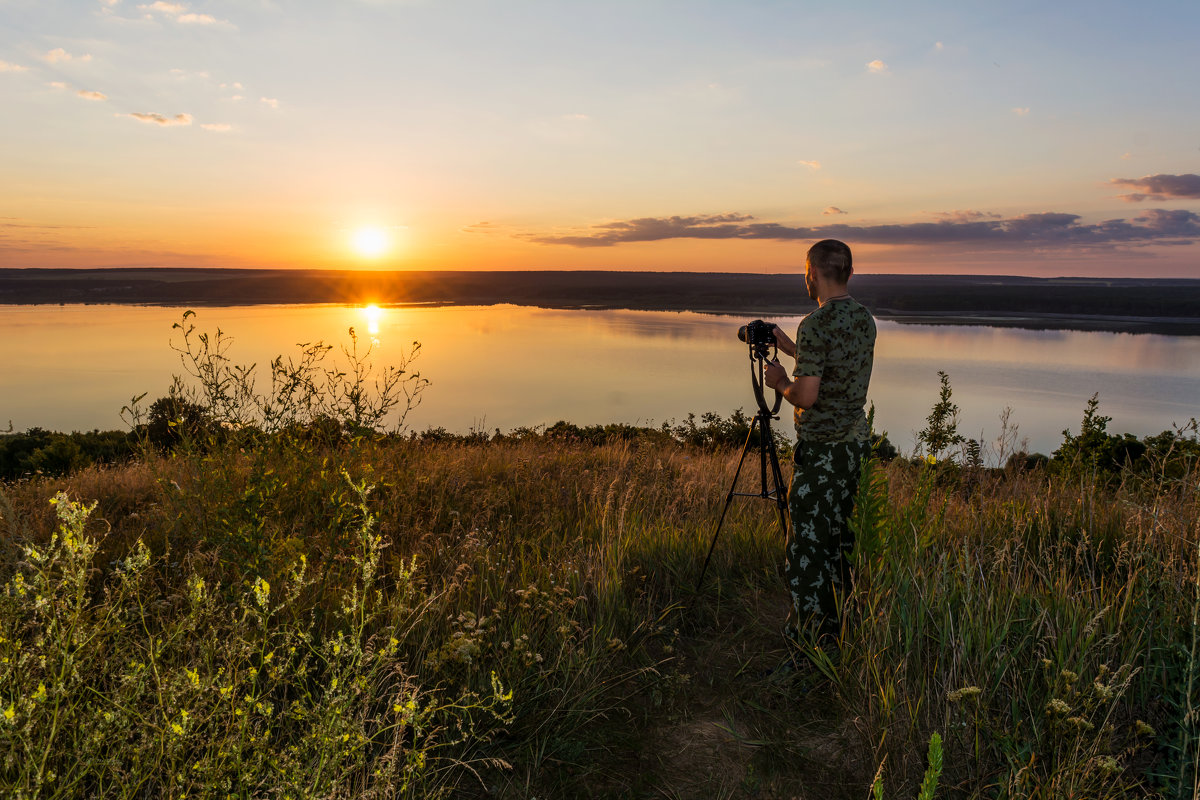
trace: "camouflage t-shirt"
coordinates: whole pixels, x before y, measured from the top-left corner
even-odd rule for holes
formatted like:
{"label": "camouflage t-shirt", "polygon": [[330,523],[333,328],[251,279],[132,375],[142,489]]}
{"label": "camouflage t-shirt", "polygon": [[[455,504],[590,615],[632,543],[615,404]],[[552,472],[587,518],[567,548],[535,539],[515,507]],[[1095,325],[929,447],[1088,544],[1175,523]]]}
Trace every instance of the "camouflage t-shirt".
{"label": "camouflage t-shirt", "polygon": [[876,336],[875,321],[868,310],[852,298],[827,302],[802,320],[797,331],[795,377],[819,376],[821,380],[816,402],[807,410],[795,409],[794,417],[798,441],[825,443],[868,440],[870,434],[864,409],[873,363],[873,353]]}

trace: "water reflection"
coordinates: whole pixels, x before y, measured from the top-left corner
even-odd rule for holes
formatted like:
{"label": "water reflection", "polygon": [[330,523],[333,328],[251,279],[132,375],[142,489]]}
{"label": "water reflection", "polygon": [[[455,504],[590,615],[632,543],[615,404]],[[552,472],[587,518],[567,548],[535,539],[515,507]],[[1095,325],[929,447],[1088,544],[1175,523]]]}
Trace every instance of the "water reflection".
{"label": "water reflection", "polygon": [[383,310],[375,304],[367,305],[363,310],[363,314],[367,321],[367,329],[373,344],[377,346],[380,344],[378,337],[380,332],[380,323],[383,317]]}
{"label": "water reflection", "polygon": [[[235,340],[230,355],[236,363],[266,364],[277,354],[292,355],[300,342],[348,343],[347,328],[366,329],[378,364],[398,364],[414,340],[422,342],[421,357],[411,366],[432,382],[421,406],[408,417],[412,428],[442,426],[453,431],[508,429],[566,419],[582,424],[617,422],[655,424],[709,411],[723,413],[753,406],[745,349],[735,332],[750,317],[630,311],[569,311],[514,307],[380,307],[371,305],[204,308],[194,320],[199,331],[222,329]],[[1032,448],[1048,453],[1058,446],[1064,427],[1077,431],[1086,400],[1097,391],[1113,432],[1155,433],[1200,413],[1200,338],[935,326],[908,326],[881,321],[870,398],[877,408],[877,424],[903,449],[910,449],[938,393],[938,369],[950,373],[964,434],[991,440],[999,434],[999,416],[1006,406]],[[182,309],[114,306],[0,307],[0,428],[10,419],[17,430],[38,426],[63,430],[120,427],[117,410],[134,395],[147,391],[149,400],[166,393],[172,375],[182,373],[177,355],[168,347],[172,323],[180,319]],[[776,319],[787,330],[795,329],[800,317]]]}

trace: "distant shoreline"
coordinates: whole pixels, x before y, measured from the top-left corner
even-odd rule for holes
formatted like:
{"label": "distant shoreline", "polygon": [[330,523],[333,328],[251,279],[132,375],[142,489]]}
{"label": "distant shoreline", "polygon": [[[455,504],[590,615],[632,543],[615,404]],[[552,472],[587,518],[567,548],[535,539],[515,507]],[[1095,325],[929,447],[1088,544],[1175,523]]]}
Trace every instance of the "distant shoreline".
{"label": "distant shoreline", "polygon": [[[90,270],[50,269],[0,269],[0,305],[96,304],[211,307],[216,306],[378,303],[399,306],[451,306],[508,304],[558,309],[677,311],[757,317],[806,314],[813,307],[797,274],[503,271],[349,272],[306,270],[138,269]],[[1200,280],[1049,278],[1000,276],[878,275],[856,275],[851,290],[879,319],[909,324],[968,325],[1038,329],[1200,335]]]}

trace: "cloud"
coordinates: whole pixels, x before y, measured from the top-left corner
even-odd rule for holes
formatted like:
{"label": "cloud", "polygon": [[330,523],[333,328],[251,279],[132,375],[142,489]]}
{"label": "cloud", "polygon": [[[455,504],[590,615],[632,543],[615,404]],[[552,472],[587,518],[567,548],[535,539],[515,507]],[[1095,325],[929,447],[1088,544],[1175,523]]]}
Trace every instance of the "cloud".
{"label": "cloud", "polygon": [[260,102],[268,106],[273,109],[278,109],[280,104],[278,99],[264,97],[260,97]]}
{"label": "cloud", "polygon": [[233,95],[230,99],[231,101],[238,102],[242,101],[245,99],[243,95]]}
{"label": "cloud", "polygon": [[147,12],[147,18],[152,18],[156,12],[181,24],[208,25],[231,25],[228,21],[215,19],[212,15],[193,13],[185,3],[174,3],[163,0],[156,0],[156,2],[137,6],[141,10]]}
{"label": "cloud", "polygon": [[945,47],[943,42],[937,41],[934,46],[934,49],[938,51],[943,51]]}
{"label": "cloud", "polygon": [[468,233],[487,234],[496,232],[500,228],[496,224],[489,221],[483,221],[469,225],[463,226],[459,232]]}
{"label": "cloud", "polygon": [[155,11],[170,15],[176,15],[184,13],[187,9],[186,5],[179,3],[170,3],[163,0],[156,0],[156,2],[146,5],[138,5],[139,9],[149,11]]}
{"label": "cloud", "polygon": [[821,169],[821,162],[814,160],[799,160],[797,163],[815,170]]}
{"label": "cloud", "polygon": [[56,89],[64,90],[68,88],[68,84],[64,82],[55,81],[48,84],[48,85]]}
{"label": "cloud", "polygon": [[1122,153],[1121,159],[1124,160],[1128,160],[1132,158],[1132,154],[1131,152],[1127,152],[1123,154]]}
{"label": "cloud", "polygon": [[232,125],[225,123],[202,123],[199,127],[204,130],[215,132],[228,132],[232,130]]}
{"label": "cloud", "polygon": [[24,72],[28,71],[28,67],[23,66],[0,60],[0,72]]}
{"label": "cloud", "polygon": [[172,126],[184,126],[191,125],[193,118],[190,114],[183,113],[170,117],[155,113],[143,113],[135,112],[125,115],[147,124],[152,124],[165,127]]}
{"label": "cloud", "polygon": [[73,55],[62,48],[56,48],[43,55],[43,59],[52,64],[76,60],[82,62],[88,62],[92,60],[92,56],[89,54],[78,56]]}
{"label": "cloud", "polygon": [[959,223],[968,222],[985,219],[1002,219],[1002,216],[998,214],[967,209],[969,210],[957,210],[946,212],[934,212],[933,215],[939,219],[945,221]]}
{"label": "cloud", "polygon": [[85,99],[97,101],[104,101],[108,99],[106,95],[98,91],[80,90],[76,92],[78,96]]}
{"label": "cloud", "polygon": [[883,74],[889,72],[890,69],[884,61],[877,59],[866,64],[868,71],[875,74]]}
{"label": "cloud", "polygon": [[949,212],[947,217],[932,222],[868,225],[832,224],[808,227],[792,227],[770,222],[757,222],[753,216],[734,214],[642,218],[604,223],[578,233],[524,236],[531,242],[579,247],[607,247],[625,243],[676,239],[807,240],[835,238],[861,243],[899,245],[967,245],[979,248],[1036,247],[1072,247],[1146,243],[1174,244],[1200,241],[1200,215],[1188,211],[1153,209],[1130,219],[1117,219],[1082,225],[1080,215],[1054,212],[1025,214],[1005,219],[974,212]]}
{"label": "cloud", "polygon": [[1015,116],[1023,117],[1030,115],[1030,107],[1015,107],[1010,110]]}
{"label": "cloud", "polygon": [[840,215],[844,215],[849,213],[839,208],[832,206],[830,206],[823,210],[822,214],[827,216]]}
{"label": "cloud", "polygon": [[1167,174],[1157,174],[1135,179],[1112,179],[1111,184],[1133,187],[1139,191],[1121,196],[1126,202],[1141,202],[1145,200],[1162,201],[1174,199],[1200,199],[1200,175],[1194,174],[1173,175]]}

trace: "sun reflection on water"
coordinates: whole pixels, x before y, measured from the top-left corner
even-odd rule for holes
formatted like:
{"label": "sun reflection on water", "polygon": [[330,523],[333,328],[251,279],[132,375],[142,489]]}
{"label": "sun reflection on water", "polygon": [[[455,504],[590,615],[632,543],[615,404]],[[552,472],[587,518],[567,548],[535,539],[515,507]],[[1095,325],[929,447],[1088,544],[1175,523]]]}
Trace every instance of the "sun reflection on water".
{"label": "sun reflection on water", "polygon": [[373,346],[379,346],[380,324],[384,315],[384,311],[377,304],[369,304],[362,310],[367,322],[367,331],[370,337]]}

